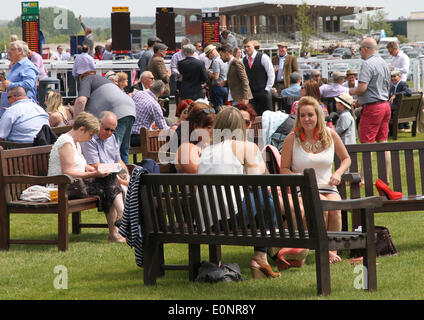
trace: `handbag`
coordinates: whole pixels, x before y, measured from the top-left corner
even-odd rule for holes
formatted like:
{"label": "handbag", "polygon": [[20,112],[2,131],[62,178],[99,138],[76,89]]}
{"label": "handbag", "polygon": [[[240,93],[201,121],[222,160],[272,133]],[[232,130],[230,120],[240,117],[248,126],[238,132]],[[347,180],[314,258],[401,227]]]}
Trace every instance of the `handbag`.
{"label": "handbag", "polygon": [[222,267],[210,262],[204,261],[200,265],[198,271],[198,275],[195,280],[197,282],[207,282],[211,283],[222,282],[227,282],[245,280],[242,276],[240,271],[240,267],[235,263],[223,264]]}
{"label": "handbag", "polygon": [[[376,254],[377,257],[382,256],[395,255],[399,254],[393,242],[390,234],[389,229],[383,226],[375,226],[374,229],[375,240]],[[350,251],[350,258],[356,258],[362,256],[362,249],[354,249]]]}
{"label": "handbag", "polygon": [[67,190],[66,190],[68,197],[68,199],[75,199],[84,198],[88,197],[88,194],[87,187],[82,178],[76,178],[72,184],[67,185]]}
{"label": "handbag", "polygon": [[395,255],[399,254],[393,242],[390,234],[389,229],[383,226],[375,226],[376,255],[379,256]]}

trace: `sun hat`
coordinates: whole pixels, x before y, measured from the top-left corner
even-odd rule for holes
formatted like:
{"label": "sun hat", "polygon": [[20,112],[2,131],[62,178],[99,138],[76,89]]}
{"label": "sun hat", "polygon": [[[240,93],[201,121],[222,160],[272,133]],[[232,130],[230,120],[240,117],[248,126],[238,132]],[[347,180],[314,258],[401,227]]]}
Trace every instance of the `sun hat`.
{"label": "sun hat", "polygon": [[353,97],[347,93],[344,93],[339,96],[334,98],[336,101],[341,103],[347,108],[350,110],[352,109],[353,101]]}

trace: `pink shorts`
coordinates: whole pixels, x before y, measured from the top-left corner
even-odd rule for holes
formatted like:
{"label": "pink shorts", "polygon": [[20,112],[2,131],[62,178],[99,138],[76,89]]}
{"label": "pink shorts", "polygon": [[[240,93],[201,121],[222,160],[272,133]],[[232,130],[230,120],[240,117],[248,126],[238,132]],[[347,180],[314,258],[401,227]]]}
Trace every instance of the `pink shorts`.
{"label": "pink shorts", "polygon": [[360,118],[359,131],[359,137],[361,143],[372,143],[376,142],[384,141],[388,140],[389,123],[391,116],[391,110],[390,106],[388,102],[380,102],[378,103],[364,106],[362,110]]}

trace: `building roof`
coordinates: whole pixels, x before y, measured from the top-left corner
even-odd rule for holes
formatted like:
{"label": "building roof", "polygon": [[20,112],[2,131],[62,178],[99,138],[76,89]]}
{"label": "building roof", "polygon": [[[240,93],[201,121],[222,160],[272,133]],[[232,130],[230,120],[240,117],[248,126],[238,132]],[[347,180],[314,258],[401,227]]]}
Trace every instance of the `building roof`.
{"label": "building roof", "polygon": [[[219,7],[219,13],[222,14],[237,15],[241,14],[246,15],[277,15],[280,13],[284,13],[284,15],[295,15],[297,12],[297,7],[302,4],[302,0],[288,0],[284,1],[267,1],[222,7]],[[328,2],[316,0],[308,4],[318,15],[325,16],[337,15],[342,16],[362,12],[385,8],[383,6],[376,4],[370,4],[369,1],[354,1],[355,5],[351,5],[353,1],[337,1],[337,4],[333,4],[329,5]],[[192,15],[201,14],[201,9],[189,8],[174,8],[174,13],[182,15]]]}

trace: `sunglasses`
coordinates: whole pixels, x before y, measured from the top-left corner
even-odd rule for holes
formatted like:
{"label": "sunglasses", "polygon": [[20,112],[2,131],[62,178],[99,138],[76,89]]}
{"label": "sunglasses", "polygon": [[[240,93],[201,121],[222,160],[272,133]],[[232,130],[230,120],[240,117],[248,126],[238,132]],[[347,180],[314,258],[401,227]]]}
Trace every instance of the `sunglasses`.
{"label": "sunglasses", "polygon": [[183,112],[183,114],[188,114],[188,109],[185,109]]}
{"label": "sunglasses", "polygon": [[117,130],[116,129],[108,128],[104,128],[105,131],[109,131],[109,132],[113,133]]}
{"label": "sunglasses", "polygon": [[201,110],[203,111],[203,112],[207,114],[213,113],[214,114],[216,113],[214,108],[206,108]]}

